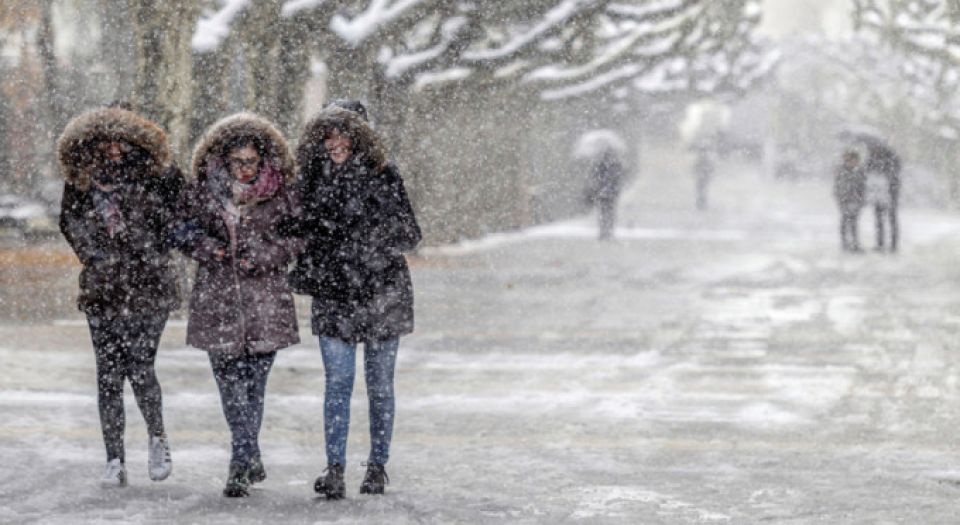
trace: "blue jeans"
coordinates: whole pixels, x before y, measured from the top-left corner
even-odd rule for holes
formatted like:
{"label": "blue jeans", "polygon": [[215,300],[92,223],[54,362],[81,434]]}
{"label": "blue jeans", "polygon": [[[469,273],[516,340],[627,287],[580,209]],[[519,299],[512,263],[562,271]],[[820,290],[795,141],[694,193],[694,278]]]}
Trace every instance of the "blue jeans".
{"label": "blue jeans", "polygon": [[253,459],[260,458],[259,437],[264,411],[264,396],[269,373],[275,358],[275,353],[240,355],[210,353],[209,356],[214,377],[217,383],[220,394],[223,411],[231,433],[231,443],[232,447],[231,464],[241,467],[248,467]]}
{"label": "blue jeans", "polygon": [[[350,402],[355,377],[356,345],[339,339],[321,336],[319,340],[324,364],[326,381],[324,407],[324,422],[327,460],[329,464],[345,465],[347,440],[350,416]],[[369,406],[371,450],[367,461],[372,464],[384,465],[388,462],[395,412],[394,375],[399,339],[395,338],[389,340],[364,343],[364,367]]]}

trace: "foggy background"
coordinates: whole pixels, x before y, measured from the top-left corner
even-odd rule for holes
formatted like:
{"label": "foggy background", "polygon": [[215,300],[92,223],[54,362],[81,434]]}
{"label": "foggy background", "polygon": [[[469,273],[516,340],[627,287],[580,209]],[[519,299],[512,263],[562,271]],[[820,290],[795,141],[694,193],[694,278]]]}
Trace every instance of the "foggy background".
{"label": "foggy background", "polygon": [[[192,522],[286,523],[954,523],[958,512],[960,387],[958,259],[960,255],[960,31],[960,3],[927,0],[0,0],[0,458],[0,523]],[[241,503],[221,498],[230,442],[205,353],[185,345],[184,307],[170,316],[157,357],[176,473],[161,485],[146,480],[141,419],[127,394],[130,488],[110,493],[97,486],[101,453],[91,336],[76,305],[78,262],[56,227],[63,181],[55,165],[54,144],[67,121],[83,111],[123,98],[167,130],[179,165],[186,167],[197,138],[213,121],[239,110],[256,111],[278,123],[294,147],[304,121],[333,98],[361,99],[399,167],[426,239],[408,258],[415,286],[417,328],[401,342],[397,368],[398,418],[386,497],[357,498],[356,483],[366,441],[366,401],[360,379],[354,397],[346,502],[315,500],[311,482],[322,470],[323,365],[308,323],[309,297],[296,297],[302,343],[279,353],[269,387],[262,440],[270,478]],[[875,250],[872,212],[861,213],[862,253],[841,251],[833,177],[850,130],[887,142],[902,159],[902,242],[896,254]],[[598,242],[596,216],[584,198],[593,159],[579,153],[585,137],[618,136],[628,181],[619,197],[613,240]],[[704,209],[695,207],[696,161],[706,154],[715,168]],[[179,262],[185,286],[190,265]]]}
{"label": "foggy background", "polygon": [[278,121],[294,143],[303,120],[333,97],[365,100],[405,174],[429,243],[447,242],[525,226],[580,213],[584,169],[567,154],[582,133],[601,127],[628,137],[633,176],[668,177],[636,170],[642,156],[666,149],[681,151],[706,136],[723,138],[722,151],[766,164],[768,173],[791,157],[802,157],[811,164],[795,167],[807,176],[823,176],[836,155],[834,134],[846,125],[868,125],[895,145],[920,181],[905,188],[938,195],[936,205],[945,205],[941,187],[956,201],[957,189],[950,159],[954,150],[952,100],[951,9],[927,2],[863,2],[765,0],[593,2],[530,1],[465,4],[437,0],[386,9],[383,2],[259,1],[180,1],[159,3],[112,0],[47,0],[2,3],[2,104],[0,108],[0,185],[5,193],[34,198],[54,208],[60,190],[51,145],[67,120],[77,112],[118,99],[128,100],[168,130],[180,164],[186,163],[197,135],[219,117],[246,108]]}

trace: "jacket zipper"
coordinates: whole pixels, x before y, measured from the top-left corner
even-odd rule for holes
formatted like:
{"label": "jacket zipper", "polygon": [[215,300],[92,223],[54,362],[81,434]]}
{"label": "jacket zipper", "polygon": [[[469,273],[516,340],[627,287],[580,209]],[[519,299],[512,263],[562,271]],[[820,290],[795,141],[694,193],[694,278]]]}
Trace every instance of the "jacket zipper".
{"label": "jacket zipper", "polygon": [[242,352],[246,353],[246,321],[243,306],[240,277],[238,267],[237,256],[237,230],[240,220],[238,216],[235,224],[231,227],[230,219],[228,215],[229,211],[224,210],[224,218],[230,239],[231,257],[231,268],[234,278],[237,300],[237,310],[240,323],[240,348]]}

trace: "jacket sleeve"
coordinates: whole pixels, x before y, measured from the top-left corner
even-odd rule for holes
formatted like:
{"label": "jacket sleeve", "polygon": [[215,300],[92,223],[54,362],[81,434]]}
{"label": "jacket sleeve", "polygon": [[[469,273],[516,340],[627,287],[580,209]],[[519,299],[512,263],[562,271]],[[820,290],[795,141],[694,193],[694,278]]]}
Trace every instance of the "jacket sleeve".
{"label": "jacket sleeve", "polygon": [[200,218],[201,211],[199,190],[196,184],[190,184],[181,190],[176,208],[168,234],[168,242],[188,257],[199,262],[216,262],[215,252],[219,249],[229,252],[225,243],[213,237],[202,228]]}
{"label": "jacket sleeve", "polygon": [[279,235],[285,238],[312,239],[332,237],[337,229],[337,225],[328,219],[329,214],[317,199],[315,185],[304,179],[300,179],[289,194],[290,213],[279,221],[277,228]]}
{"label": "jacket sleeve", "polygon": [[[184,185],[184,177],[178,166],[171,164],[161,174],[157,180],[156,187],[156,193],[160,201],[158,222],[159,222],[159,232],[163,240],[168,241],[172,238],[173,231],[177,224],[178,214],[178,209]],[[164,246],[165,250],[172,247],[168,242]]]}
{"label": "jacket sleeve", "polygon": [[378,179],[378,186],[375,190],[376,196],[372,203],[375,209],[371,211],[370,216],[379,218],[372,224],[370,235],[370,243],[379,248],[396,250],[401,253],[413,251],[422,239],[422,233],[416,219],[414,211],[406,191],[401,177],[397,169],[391,165],[386,168]]}
{"label": "jacket sleeve", "polygon": [[303,247],[304,242],[300,238],[284,236],[282,230],[284,224],[293,214],[296,207],[293,198],[286,194],[280,197],[284,205],[279,210],[279,217],[275,219],[265,233],[258,240],[255,245],[246,246],[238,256],[251,262],[253,266],[252,274],[259,274],[275,270],[285,269]]}
{"label": "jacket sleeve", "polygon": [[61,209],[59,223],[60,230],[76,255],[84,266],[88,266],[105,258],[97,244],[91,226],[84,217],[85,206],[83,200],[85,194],[70,183],[65,183],[61,204]]}

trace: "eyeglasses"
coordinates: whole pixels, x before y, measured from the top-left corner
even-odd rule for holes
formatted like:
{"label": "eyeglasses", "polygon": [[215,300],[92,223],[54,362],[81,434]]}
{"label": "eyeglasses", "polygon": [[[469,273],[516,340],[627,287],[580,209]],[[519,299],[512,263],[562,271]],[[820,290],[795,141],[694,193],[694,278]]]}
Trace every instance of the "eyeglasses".
{"label": "eyeglasses", "polygon": [[255,168],[260,164],[261,159],[257,157],[243,158],[234,158],[232,157],[227,159],[228,166],[232,169]]}

